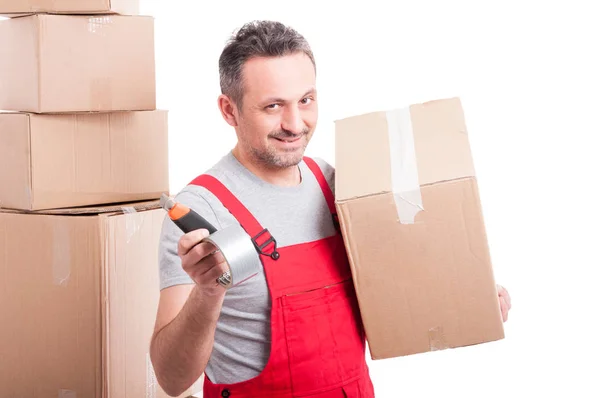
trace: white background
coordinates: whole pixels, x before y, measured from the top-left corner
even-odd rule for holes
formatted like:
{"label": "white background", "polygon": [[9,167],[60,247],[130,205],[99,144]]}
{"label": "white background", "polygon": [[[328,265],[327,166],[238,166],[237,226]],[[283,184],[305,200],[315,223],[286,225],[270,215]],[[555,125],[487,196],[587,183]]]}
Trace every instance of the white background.
{"label": "white background", "polygon": [[323,1],[281,2],[267,1],[211,2],[209,6],[192,1],[181,2],[142,1],[144,13],[155,16],[158,93],[158,106],[170,111],[171,188],[175,192],[219,159],[235,142],[235,132],[223,121],[217,109],[218,83],[218,58],[228,36],[243,23],[255,19],[274,19],[292,25],[310,41],[316,58],[320,116],[317,130],[306,154],[323,158],[334,164],[334,120],[359,113],[392,108],[438,98],[460,96],[464,105],[497,281],[507,286],[514,302],[506,327],[506,339],[496,343],[381,361],[369,361],[377,397],[536,397],[546,396],[599,397],[600,311],[597,298],[600,239],[599,151],[600,119],[600,24],[597,11],[576,2],[551,2],[504,1],[493,7],[491,2],[364,1],[351,3]]}
{"label": "white background", "polygon": [[320,116],[318,128],[307,154],[322,157],[335,165],[333,120],[351,115],[450,96],[460,96],[464,105],[497,281],[507,287],[514,301],[503,342],[381,361],[369,361],[377,397],[429,397],[436,396],[489,397],[553,396],[600,397],[598,382],[600,345],[598,284],[600,201],[598,192],[600,115],[599,13],[583,3],[503,2],[494,7],[488,2],[375,2],[214,2],[212,11],[193,1],[184,8],[171,2],[143,1],[143,11],[156,17],[158,105],[170,110],[170,145],[172,190],[176,191],[228,151],[235,142],[234,132],[221,118],[216,105],[218,90],[218,56],[230,32],[251,19],[274,19],[292,25],[310,41],[317,61]]}
{"label": "white background", "polygon": [[334,120],[355,114],[398,107],[443,97],[460,96],[464,105],[497,281],[507,287],[514,303],[506,327],[506,340],[489,344],[380,361],[369,361],[377,397],[536,397],[546,396],[599,397],[600,327],[597,270],[600,266],[600,213],[598,137],[600,133],[600,61],[599,57],[600,23],[589,2],[482,1],[463,2],[391,1],[336,2],[326,1],[279,2],[269,1],[211,2],[210,8],[203,2],[142,0],[142,12],[155,17],[158,108],[170,110],[170,166],[171,188],[174,193],[224,155],[235,143],[234,131],[222,120],[217,108],[219,54],[230,33],[251,19],[274,19],[292,25],[310,41],[317,61],[320,116],[318,128],[307,154],[322,157],[334,165]]}
{"label": "white background", "polygon": [[292,25],[308,39],[316,55],[320,120],[307,154],[324,158],[334,164],[334,120],[359,113],[392,108],[438,98],[461,96],[465,110],[496,277],[510,292],[514,303],[506,326],[506,339],[495,343],[380,361],[369,361],[377,397],[540,397],[545,396],[600,397],[599,375],[600,333],[597,271],[600,266],[600,213],[598,137],[600,133],[600,30],[599,13],[583,3],[530,1],[476,2],[373,1],[351,2],[310,1],[294,2],[211,2],[211,8],[194,1],[166,2],[143,0],[143,12],[156,17],[158,106],[170,110],[171,187],[174,192],[219,159],[235,142],[235,133],[222,119],[217,108],[219,54],[230,32],[251,19],[274,19]]}
{"label": "white background", "polygon": [[506,339],[496,343],[381,361],[369,361],[377,397],[521,397],[546,396],[599,397],[600,311],[597,297],[600,239],[599,151],[600,119],[600,24],[597,11],[572,1],[551,7],[548,2],[504,1],[493,7],[483,1],[467,3],[410,1],[378,2],[335,2],[323,1],[283,2],[211,2],[212,11],[198,2],[142,1],[144,13],[155,16],[158,93],[158,106],[170,111],[171,188],[175,192],[217,160],[236,143],[234,131],[223,121],[217,109],[218,81],[217,59],[228,36],[243,23],[253,19],[274,19],[292,25],[310,41],[317,61],[320,120],[307,155],[322,157],[334,165],[334,120],[354,114],[397,107],[438,98],[460,96],[464,105],[497,281],[507,286],[514,302],[506,327]]}

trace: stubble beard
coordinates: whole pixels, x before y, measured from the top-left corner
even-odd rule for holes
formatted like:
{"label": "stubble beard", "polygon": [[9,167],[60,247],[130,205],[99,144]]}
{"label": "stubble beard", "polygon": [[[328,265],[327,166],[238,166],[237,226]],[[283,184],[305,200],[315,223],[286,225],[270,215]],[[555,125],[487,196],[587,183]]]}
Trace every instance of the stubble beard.
{"label": "stubble beard", "polygon": [[[302,148],[291,151],[282,151],[270,146],[266,148],[250,148],[253,157],[265,166],[272,169],[282,169],[296,166],[301,162],[308,143],[307,137],[310,130],[306,130],[301,133],[303,142]],[[281,131],[269,134],[269,137],[276,138],[290,138],[298,136],[288,132]]]}

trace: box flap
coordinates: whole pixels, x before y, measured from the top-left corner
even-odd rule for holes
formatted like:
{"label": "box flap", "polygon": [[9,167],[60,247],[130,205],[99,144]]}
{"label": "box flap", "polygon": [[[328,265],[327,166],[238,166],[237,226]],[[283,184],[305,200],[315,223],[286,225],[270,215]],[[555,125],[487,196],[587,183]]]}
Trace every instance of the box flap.
{"label": "box flap", "polygon": [[439,182],[460,179],[475,176],[475,172],[465,119],[460,99],[455,97],[450,99],[436,100],[410,106],[410,112],[413,129],[414,142],[417,159],[419,181],[421,185],[427,185]]}
{"label": "box flap", "polygon": [[391,183],[392,177],[389,150],[388,127],[385,112],[373,112],[336,121],[335,126],[335,195],[337,201],[380,193],[390,192],[392,188]]}
{"label": "box flap", "polygon": [[0,112],[0,187],[17,187],[18,189],[0,189],[0,207],[15,207],[30,208],[32,202],[31,173],[30,130],[30,120],[29,115],[22,113],[16,113]]}
{"label": "box flap", "polygon": [[419,187],[438,182],[474,176],[474,170],[461,103],[457,97],[412,105],[405,108],[364,114],[335,121],[336,137],[336,200],[340,201],[382,193],[392,192],[411,202],[417,201]]}

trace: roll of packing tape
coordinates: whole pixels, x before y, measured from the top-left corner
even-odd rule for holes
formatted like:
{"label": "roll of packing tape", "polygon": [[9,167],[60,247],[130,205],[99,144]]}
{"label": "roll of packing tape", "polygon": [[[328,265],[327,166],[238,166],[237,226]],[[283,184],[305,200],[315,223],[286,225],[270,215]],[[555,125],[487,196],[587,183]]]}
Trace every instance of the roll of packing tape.
{"label": "roll of packing tape", "polygon": [[223,229],[218,230],[206,238],[205,240],[215,245],[222,254],[228,264],[231,275],[232,281],[226,288],[230,288],[239,284],[256,275],[260,270],[261,262],[257,260],[257,251],[249,236],[240,225],[233,225]]}

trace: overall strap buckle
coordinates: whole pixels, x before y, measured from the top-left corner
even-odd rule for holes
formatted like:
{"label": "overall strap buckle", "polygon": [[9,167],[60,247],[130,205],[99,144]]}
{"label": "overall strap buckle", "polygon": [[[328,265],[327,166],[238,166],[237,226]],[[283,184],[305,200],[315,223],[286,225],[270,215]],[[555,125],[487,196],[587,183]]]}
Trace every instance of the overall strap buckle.
{"label": "overall strap buckle", "polygon": [[[280,258],[280,254],[277,250],[277,242],[267,229],[265,228],[255,236],[251,239],[255,247],[260,254],[270,257],[274,260],[278,260]],[[260,245],[257,241],[258,238],[267,233],[269,237]],[[273,243],[273,251],[269,253],[263,250],[271,243]]]}
{"label": "overall strap buckle", "polygon": [[337,213],[333,213],[332,216],[332,218],[333,224],[337,232],[341,232],[341,228],[339,220],[339,217]]}

